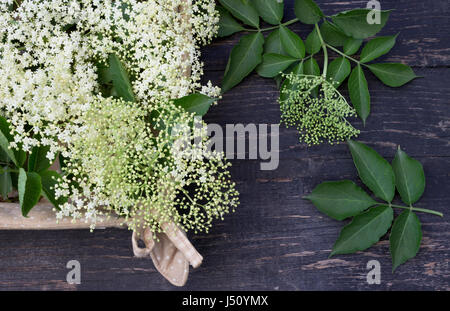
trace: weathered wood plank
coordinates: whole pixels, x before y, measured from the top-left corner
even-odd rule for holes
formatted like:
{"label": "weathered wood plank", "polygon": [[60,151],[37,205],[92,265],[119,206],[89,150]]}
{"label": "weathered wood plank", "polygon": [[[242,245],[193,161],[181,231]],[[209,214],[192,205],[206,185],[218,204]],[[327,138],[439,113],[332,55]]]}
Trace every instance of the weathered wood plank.
{"label": "weathered wood plank", "polygon": [[[358,119],[353,123],[362,130],[360,140],[372,146],[391,161],[398,143],[407,152],[421,161],[425,169],[427,183],[426,192],[416,206],[435,209],[446,214],[444,218],[422,214],[418,215],[423,223],[424,240],[419,254],[392,274],[387,237],[368,251],[328,259],[329,252],[343,223],[332,220],[321,214],[302,197],[323,181],[345,179],[359,181],[346,145],[308,147],[298,142],[296,131],[280,127],[280,165],[276,171],[260,171],[258,160],[233,160],[232,174],[241,193],[241,204],[235,213],[226,217],[224,222],[217,222],[211,233],[192,236],[192,241],[205,258],[204,265],[191,273],[186,290],[450,290],[449,248],[450,154],[450,91],[448,83],[450,77],[448,32],[450,26],[448,1],[385,1],[382,9],[396,8],[385,34],[401,32],[400,43],[388,57],[388,61],[403,61],[414,66],[417,74],[425,77],[398,89],[383,86],[372,74],[368,75],[372,98],[372,112],[364,129]],[[161,277],[148,259],[133,259],[130,238],[131,233],[125,230],[110,229],[93,232],[85,231],[32,232],[28,231],[0,231],[0,290],[49,289],[78,290],[177,290]],[[221,124],[234,123],[279,123],[278,92],[272,80],[252,76],[226,95],[218,106],[211,109],[205,121]],[[231,45],[237,37],[217,42],[204,50],[206,77],[219,84]],[[82,271],[82,284],[78,286],[66,284],[66,263],[73,259],[80,260]],[[368,285],[366,281],[366,263],[373,259],[381,261],[381,285]],[[344,9],[364,6],[366,1],[319,1],[329,14]],[[302,26],[300,33],[306,34],[309,28]],[[293,1],[284,1],[291,7]]]}

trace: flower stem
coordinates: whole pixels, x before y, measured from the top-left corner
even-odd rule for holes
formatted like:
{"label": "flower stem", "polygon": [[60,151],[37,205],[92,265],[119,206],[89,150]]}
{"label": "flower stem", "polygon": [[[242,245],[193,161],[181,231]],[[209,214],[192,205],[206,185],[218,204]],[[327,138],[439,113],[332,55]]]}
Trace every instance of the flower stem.
{"label": "flower stem", "polygon": [[261,32],[273,30],[279,28],[281,26],[286,26],[290,25],[299,21],[298,17],[293,19],[279,25],[267,28],[259,29],[250,29],[244,28],[245,31],[254,32]]}
{"label": "flower stem", "polygon": [[324,64],[322,76],[326,79],[328,67],[328,55],[327,46],[323,39],[321,34],[320,29],[317,23],[316,22],[315,27],[319,37],[324,54]]}
{"label": "flower stem", "polygon": [[436,211],[428,209],[418,208],[410,206],[411,207],[406,206],[391,204],[380,204],[383,206],[387,206],[397,208],[408,209],[412,211],[421,212],[436,215],[442,217],[443,217],[443,213]]}

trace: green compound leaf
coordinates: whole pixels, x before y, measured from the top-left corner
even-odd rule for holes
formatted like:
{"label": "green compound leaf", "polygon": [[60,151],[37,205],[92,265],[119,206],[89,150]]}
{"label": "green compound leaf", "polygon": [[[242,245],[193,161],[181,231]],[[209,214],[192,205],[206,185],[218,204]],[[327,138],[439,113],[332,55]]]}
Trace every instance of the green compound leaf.
{"label": "green compound leaf", "polygon": [[279,30],[280,32],[280,36],[282,45],[287,54],[298,59],[301,59],[305,57],[305,47],[303,42],[301,38],[296,34],[284,26],[280,26]]}
{"label": "green compound leaf", "polygon": [[366,66],[371,70],[371,72],[386,85],[392,87],[399,87],[409,82],[417,77],[412,69],[408,66],[403,64],[397,63],[382,63],[378,64],[374,64]]}
{"label": "green compound leaf", "polygon": [[174,100],[174,105],[182,107],[187,111],[193,113],[198,116],[204,116],[207,112],[212,104],[218,100],[209,97],[205,95],[195,93],[197,94],[191,94],[181,98]]}
{"label": "green compound leaf", "polygon": [[344,80],[350,75],[351,69],[351,65],[348,59],[344,57],[339,57],[332,61],[329,65],[327,75],[327,77],[331,82],[338,83],[334,85],[337,88],[341,85]]}
{"label": "green compound leaf", "polygon": [[345,35],[345,33],[335,25],[327,21],[324,21],[320,27],[320,31],[325,42],[333,46],[340,47],[338,46],[343,46],[347,41],[349,37]]}
{"label": "green compound leaf", "polygon": [[359,142],[351,140],[348,140],[348,144],[356,167],[359,175],[364,184],[379,198],[383,199],[387,202],[391,202],[395,193],[395,179],[393,170],[390,164],[373,149]]}
{"label": "green compound leaf", "polygon": [[345,54],[349,55],[353,55],[357,53],[359,50],[362,44],[363,40],[361,39],[348,38],[345,42],[343,46],[343,50]]}
{"label": "green compound leaf", "polygon": [[252,2],[248,0],[219,0],[220,4],[228,10],[232,15],[246,24],[258,28],[259,26],[259,17],[258,13],[252,4]]}
{"label": "green compound leaf", "polygon": [[222,91],[226,92],[239,83],[256,68],[257,65],[262,62],[262,57],[264,38],[262,34],[258,32],[259,33],[243,36],[240,41],[232,50],[227,67],[222,83]]}
{"label": "green compound leaf", "polygon": [[111,77],[113,84],[115,94],[119,97],[126,101],[134,102],[136,101],[133,92],[131,83],[127,72],[125,68],[119,58],[114,54],[109,54],[109,72],[108,76]]}
{"label": "green compound leaf", "polygon": [[348,86],[350,98],[353,105],[358,115],[362,120],[364,125],[366,120],[370,113],[370,95],[366,78],[362,69],[359,63],[353,70],[349,78],[348,82]]}
{"label": "green compound leaf", "polygon": [[282,1],[272,0],[252,0],[253,3],[261,18],[266,22],[273,25],[276,25],[280,23],[283,17],[284,13],[284,5]]}
{"label": "green compound leaf", "polygon": [[306,51],[307,53],[312,55],[318,53],[321,48],[321,43],[320,38],[317,32],[316,28],[314,28],[310,34],[308,36],[305,42]]}
{"label": "green compound leaf", "polygon": [[312,0],[296,0],[294,8],[295,14],[300,21],[305,24],[314,24],[320,21],[320,19],[325,16],[324,15],[318,5]]}
{"label": "green compound leaf", "polygon": [[22,167],[19,171],[18,186],[18,190],[20,206],[22,211],[22,215],[26,218],[30,211],[38,202],[41,196],[42,186],[41,181],[41,177],[37,173],[33,172],[26,172]]}
{"label": "green compound leaf", "polygon": [[276,29],[269,34],[265,40],[264,47],[264,53],[267,54],[271,53],[284,55],[288,55],[285,51],[282,45],[280,33],[279,29]]}
{"label": "green compound leaf", "polygon": [[404,203],[410,205],[418,201],[422,195],[425,189],[425,176],[422,164],[418,161],[410,157],[403,151],[399,147],[392,163],[393,170],[394,170],[396,185],[398,191]]}
{"label": "green compound leaf", "polygon": [[276,76],[286,69],[291,65],[297,61],[298,59],[288,56],[277,54],[264,54],[262,63],[256,68],[257,73],[263,77],[270,78]]}
{"label": "green compound leaf", "polygon": [[372,208],[366,212],[354,217],[351,223],[342,229],[338,238],[334,245],[330,257],[337,254],[348,254],[367,249],[378,241],[388,230],[391,226],[393,218],[393,212],[392,208],[385,206],[381,206]]}
{"label": "green compound leaf", "polygon": [[60,198],[56,199],[55,191],[55,187],[58,183],[58,181],[61,177],[57,172],[50,170],[48,170],[40,173],[42,185],[42,195],[50,202],[51,202],[54,207],[58,209],[60,208],[60,206],[67,202],[67,198],[63,197],[58,197]]}
{"label": "green compound leaf", "polygon": [[415,213],[409,210],[406,210],[396,218],[392,227],[390,238],[390,250],[393,264],[392,271],[394,272],[396,268],[410,259],[416,256],[416,255],[419,250],[422,237],[422,233],[420,220]]}
{"label": "green compound leaf", "polygon": [[50,146],[41,146],[39,147],[34,147],[30,156],[29,155],[28,166],[28,171],[31,172],[40,172],[48,169],[52,164],[53,163],[47,158],[47,154],[50,150]]}
{"label": "green compound leaf", "polygon": [[244,30],[244,26],[243,28],[231,15],[227,10],[220,6],[217,6],[217,10],[219,11],[220,16],[219,25],[218,36],[221,37],[225,37]]}
{"label": "green compound leaf", "polygon": [[369,62],[389,52],[394,46],[396,42],[397,35],[393,36],[379,37],[369,41],[364,47],[361,53],[360,58],[360,62],[364,63]]}
{"label": "green compound leaf", "polygon": [[325,182],[317,186],[310,195],[304,197],[309,200],[316,206],[318,210],[332,218],[338,220],[342,220],[357,215],[368,208],[377,204],[370,196],[354,183],[348,180],[342,180],[344,181],[330,182]]}
{"label": "green compound leaf", "polygon": [[332,16],[332,20],[334,24],[340,28],[346,35],[352,37],[356,39],[364,39],[376,35],[385,25],[389,17],[390,11],[380,11],[380,24],[369,24],[367,20],[368,16],[371,14],[372,10],[368,9],[357,9],[353,10],[342,12]]}

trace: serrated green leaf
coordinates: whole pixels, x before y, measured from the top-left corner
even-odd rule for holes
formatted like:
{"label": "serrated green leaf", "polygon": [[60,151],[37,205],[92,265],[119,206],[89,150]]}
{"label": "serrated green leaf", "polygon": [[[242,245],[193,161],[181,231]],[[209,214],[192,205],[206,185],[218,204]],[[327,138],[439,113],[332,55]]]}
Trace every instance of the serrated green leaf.
{"label": "serrated green leaf", "polygon": [[345,79],[350,75],[351,69],[351,65],[348,59],[344,57],[339,57],[332,61],[329,65],[327,74],[327,78],[332,82],[337,83],[335,86],[337,89]]}
{"label": "serrated green leaf", "polygon": [[58,209],[60,208],[60,206],[67,202],[67,198],[63,197],[58,197],[60,198],[56,199],[55,191],[55,187],[58,183],[58,180],[62,177],[55,171],[50,170],[39,173],[41,179],[42,185],[42,195],[50,202],[51,202],[54,207]]}
{"label": "serrated green leaf", "polygon": [[379,206],[370,209],[368,211],[354,217],[351,223],[346,226],[342,229],[338,238],[334,245],[330,257],[337,254],[348,254],[367,249],[378,241],[388,231],[391,226],[393,218],[393,212],[392,208],[385,206]]}
{"label": "serrated green leaf", "polygon": [[19,201],[23,216],[26,217],[30,211],[38,202],[41,196],[42,186],[41,181],[41,177],[37,173],[31,172],[27,172],[21,167],[19,171],[18,187]]}
{"label": "serrated green leaf", "polygon": [[9,195],[13,189],[12,182],[11,173],[7,171],[10,168],[7,166],[5,166],[2,173],[0,173],[0,194],[3,200],[7,200]]}
{"label": "serrated green leaf", "polygon": [[226,92],[239,83],[256,68],[257,65],[262,62],[262,57],[264,38],[262,34],[258,32],[255,34],[250,34],[242,37],[240,41],[233,49],[231,53],[225,74],[222,83],[222,91]]}
{"label": "serrated green leaf", "polygon": [[277,76],[281,72],[288,68],[289,66],[297,61],[297,59],[292,57],[278,54],[274,54],[264,54],[262,63],[256,68],[258,74],[263,77],[269,78]]}
{"label": "serrated green leaf", "polygon": [[314,24],[320,21],[320,19],[325,16],[324,15],[318,5],[312,0],[295,0],[295,4],[294,8],[295,14],[300,21],[305,24]]}
{"label": "serrated green leaf", "polygon": [[397,63],[381,63],[377,64],[366,65],[376,77],[379,79],[386,85],[392,87],[399,87],[409,82],[417,77],[412,69],[408,66],[403,64]]}
{"label": "serrated green leaf", "polygon": [[416,255],[419,250],[422,237],[422,233],[420,221],[416,214],[409,210],[406,210],[396,218],[392,227],[390,238],[390,250],[392,258],[392,265],[393,263],[392,271],[394,272],[396,268],[410,259],[416,256]]}
{"label": "serrated green leaf", "polygon": [[373,149],[359,142],[351,140],[348,140],[348,144],[356,167],[359,175],[364,184],[379,198],[383,199],[387,202],[391,202],[395,193],[395,179],[393,170],[390,164]]}
{"label": "serrated green leaf", "polygon": [[212,104],[217,101],[216,99],[209,97],[205,95],[195,93],[197,94],[191,94],[181,98],[174,100],[174,105],[182,107],[187,111],[195,114],[198,116],[204,116],[207,112]]}
{"label": "serrated green leaf", "polygon": [[119,58],[114,54],[109,54],[109,74],[112,80],[114,88],[115,93],[119,97],[126,101],[134,102],[136,101],[134,95],[129,77],[127,72],[125,68]]}
{"label": "serrated green leaf", "polygon": [[359,50],[362,44],[363,40],[361,39],[348,38],[345,42],[343,46],[343,50],[345,54],[349,55],[353,55],[357,53]]}
{"label": "serrated green leaf", "polygon": [[246,24],[258,28],[259,26],[259,15],[254,6],[253,6],[251,1],[247,0],[219,0],[220,4],[228,10],[232,15]]}
{"label": "serrated green leaf", "polygon": [[305,47],[303,42],[301,38],[296,34],[286,27],[284,26],[280,26],[279,30],[280,32],[280,36],[282,45],[287,54],[298,59],[301,59],[305,57]]}
{"label": "serrated green leaf", "polygon": [[49,153],[50,147],[48,146],[42,146],[38,147],[34,147],[30,156],[29,155],[28,166],[28,171],[31,172],[39,172],[47,170],[52,164],[52,163],[47,157],[48,151]]}
{"label": "serrated green leaf", "polygon": [[360,62],[364,63],[369,62],[389,52],[394,46],[396,42],[397,35],[393,36],[379,37],[371,40],[366,44],[362,50],[360,57]]}
{"label": "serrated green leaf", "polygon": [[346,35],[352,37],[356,39],[364,39],[376,35],[385,25],[389,17],[390,11],[380,11],[380,24],[369,24],[367,20],[368,15],[373,11],[369,9],[356,9],[353,10],[342,12],[332,16],[332,20],[334,24],[340,28]]}
{"label": "serrated green leaf", "polygon": [[393,170],[394,170],[396,186],[404,204],[410,205],[418,201],[422,195],[425,189],[425,176],[422,164],[418,161],[410,157],[403,151],[399,147],[392,163]]}
{"label": "serrated green leaf", "polygon": [[324,21],[320,27],[320,31],[322,35],[324,41],[329,44],[336,47],[343,46],[347,41],[349,37],[345,35],[345,33],[335,25],[327,21]]}
{"label": "serrated green leaf", "polygon": [[288,55],[287,54],[283,48],[281,41],[281,37],[280,34],[279,29],[276,29],[269,34],[265,40],[264,47],[264,53],[267,54],[272,53],[284,55]]}
{"label": "serrated green leaf", "polygon": [[332,218],[338,220],[342,220],[357,215],[368,208],[377,204],[378,203],[359,187],[351,181],[347,180],[332,182],[325,182],[317,186],[310,195],[304,197],[309,200],[316,206],[318,210]]}
{"label": "serrated green leaf", "polygon": [[364,125],[366,120],[370,113],[370,95],[366,78],[362,69],[359,64],[353,69],[349,78],[348,83],[349,94],[352,104],[357,112],[358,116],[362,119]]}
{"label": "serrated green leaf", "polygon": [[316,28],[314,28],[310,34],[308,36],[305,42],[305,46],[306,50],[307,53],[312,55],[318,53],[321,48],[321,43],[320,38],[317,32]]}
{"label": "serrated green leaf", "polygon": [[237,22],[227,10],[220,6],[217,6],[217,10],[219,11],[220,16],[219,25],[218,36],[221,37],[225,37],[244,30],[244,27]]}
{"label": "serrated green leaf", "polygon": [[266,22],[273,25],[276,25],[280,23],[283,17],[284,13],[284,3],[276,0],[252,0],[255,7],[261,18]]}

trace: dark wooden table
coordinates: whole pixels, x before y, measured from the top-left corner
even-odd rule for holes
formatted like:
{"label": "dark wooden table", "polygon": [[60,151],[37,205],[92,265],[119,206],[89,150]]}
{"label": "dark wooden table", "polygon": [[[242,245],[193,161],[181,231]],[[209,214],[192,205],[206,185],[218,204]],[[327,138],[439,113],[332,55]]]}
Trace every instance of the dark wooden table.
{"label": "dark wooden table", "polygon": [[[398,145],[424,164],[427,184],[425,193],[417,206],[445,212],[445,218],[420,213],[423,226],[423,243],[417,256],[392,274],[387,237],[366,252],[327,258],[342,224],[323,215],[301,198],[322,181],[344,179],[359,180],[346,145],[308,147],[298,142],[296,131],[280,128],[280,165],[277,171],[260,171],[258,160],[233,160],[232,174],[241,194],[241,205],[234,214],[227,216],[224,222],[217,222],[211,233],[191,237],[193,242],[205,259],[203,265],[191,274],[185,290],[450,290],[449,250],[450,246],[450,185],[449,181],[450,167],[450,39],[450,9],[448,0],[382,0],[382,9],[395,9],[382,34],[400,34],[397,45],[384,60],[405,63],[413,67],[417,74],[423,77],[399,89],[386,88],[369,73],[368,79],[372,96],[372,112],[364,129],[358,120],[355,125],[362,130],[359,140],[375,148],[384,156],[391,160]],[[155,271],[151,260],[133,258],[129,230],[111,230],[85,231],[0,232],[0,290],[61,289],[98,290],[177,290]],[[280,115],[277,101],[278,91],[272,81],[253,75],[226,95],[219,106],[213,108],[206,121],[222,124],[231,123],[278,124]],[[240,39],[238,35],[217,41],[203,50],[206,77],[219,84],[231,47]],[[341,10],[364,7],[367,1],[318,1],[326,13],[330,15]],[[66,263],[74,258],[81,263],[82,284],[77,286],[66,284]],[[381,263],[381,285],[370,285],[366,283],[367,262],[374,259]],[[296,24],[293,28],[305,38],[312,27]],[[293,0],[285,0],[287,6],[286,19],[293,18]]]}

